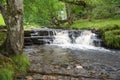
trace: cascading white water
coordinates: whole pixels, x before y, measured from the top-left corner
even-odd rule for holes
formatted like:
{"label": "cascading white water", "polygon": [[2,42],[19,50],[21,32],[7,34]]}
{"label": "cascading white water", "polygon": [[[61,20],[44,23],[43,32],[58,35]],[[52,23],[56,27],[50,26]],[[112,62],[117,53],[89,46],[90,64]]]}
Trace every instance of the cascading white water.
{"label": "cascading white water", "polygon": [[55,39],[53,40],[53,44],[70,44],[70,40],[69,36],[68,31],[59,31],[61,32],[56,32],[56,35],[54,35]]}
{"label": "cascading white water", "polygon": [[56,35],[54,35],[55,39],[53,41],[52,45],[55,45],[60,46],[64,48],[73,48],[86,49],[90,49],[97,48],[94,46],[100,47],[101,40],[96,37],[97,35],[94,33],[93,33],[89,30],[73,31],[71,30],[72,31],[68,30],[63,30],[59,31],[56,31]]}
{"label": "cascading white water", "polygon": [[81,35],[80,36],[76,38],[75,42],[77,43],[75,44],[88,45],[90,46],[90,45],[93,46],[94,46],[94,39],[96,38],[96,34],[91,32],[92,31],[85,31],[81,32]]}
{"label": "cascading white water", "polygon": [[[94,44],[93,40],[94,42],[93,37],[95,38],[96,36],[96,34],[92,33],[92,32],[87,30],[83,31],[80,32],[82,33],[78,34],[80,35],[76,34],[77,35],[79,36],[75,38],[75,36],[72,36],[72,38],[71,40],[71,37],[70,39],[69,33],[66,29],[65,31],[56,32],[56,35],[54,35],[55,39],[53,40],[53,44],[78,44],[83,45],[87,45],[91,46],[89,45],[94,46]],[[74,43],[71,42],[72,40],[73,39],[75,41]],[[76,35],[73,33],[71,34],[74,35]]]}
{"label": "cascading white water", "polygon": [[96,36],[98,35],[94,33],[90,30],[69,30],[53,29],[36,29],[38,30],[33,30],[33,34],[32,32],[31,36],[33,43],[42,44],[48,44],[52,45],[61,46],[63,48],[79,49],[96,49],[101,48],[101,41],[103,41]]}

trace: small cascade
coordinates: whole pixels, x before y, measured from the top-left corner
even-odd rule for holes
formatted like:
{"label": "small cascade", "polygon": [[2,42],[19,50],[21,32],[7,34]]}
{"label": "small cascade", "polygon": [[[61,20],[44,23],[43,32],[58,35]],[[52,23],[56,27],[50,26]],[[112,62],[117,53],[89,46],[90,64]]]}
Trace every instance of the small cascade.
{"label": "small cascade", "polygon": [[102,40],[97,37],[97,34],[94,33],[90,30],[70,30],[54,29],[33,29],[31,32],[31,36],[30,38],[34,45],[35,44],[48,44],[62,46],[60,45],[69,47],[73,48],[71,47],[81,47],[79,48],[84,47],[82,48],[86,47],[90,47],[88,48],[93,47],[100,47],[101,45]]}
{"label": "small cascade", "polygon": [[75,44],[80,45],[91,46],[95,46],[100,47],[101,45],[101,39],[98,39],[96,34],[91,32],[90,30],[63,30],[55,33],[57,34],[53,36],[56,38],[54,39],[52,44],[64,44],[62,45],[67,44]]}
{"label": "small cascade", "polygon": [[82,34],[78,37],[77,37],[75,41],[76,41],[76,44],[86,45],[90,45],[93,46],[94,45],[93,41],[94,41],[93,37],[97,36],[96,35],[90,31],[84,31],[80,33]]}
{"label": "small cascade", "polygon": [[70,44],[71,42],[70,38],[69,37],[68,31],[59,31],[61,32],[56,32],[56,35],[54,35],[55,39],[53,40],[53,44]]}

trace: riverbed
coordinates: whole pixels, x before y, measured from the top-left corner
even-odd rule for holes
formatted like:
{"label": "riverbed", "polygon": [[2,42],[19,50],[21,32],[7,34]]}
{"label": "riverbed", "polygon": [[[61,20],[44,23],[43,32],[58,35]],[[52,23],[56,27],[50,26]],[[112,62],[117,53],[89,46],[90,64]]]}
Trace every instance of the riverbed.
{"label": "riverbed", "polygon": [[98,47],[99,48],[87,48],[83,46],[79,48],[80,47],[73,47],[77,45],[75,45],[71,48],[69,44],[69,47],[64,45],[65,46],[59,45],[53,45],[47,44],[49,45],[39,45],[25,46],[24,51],[25,54],[29,57],[31,64],[31,65],[28,71],[28,75],[25,78],[29,80],[120,80],[120,51],[118,50],[110,50]]}

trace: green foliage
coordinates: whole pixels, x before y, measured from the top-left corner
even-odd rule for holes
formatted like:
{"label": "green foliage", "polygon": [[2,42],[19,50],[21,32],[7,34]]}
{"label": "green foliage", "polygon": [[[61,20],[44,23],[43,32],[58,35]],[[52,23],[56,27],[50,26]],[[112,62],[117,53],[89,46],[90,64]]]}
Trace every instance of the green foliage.
{"label": "green foliage", "polygon": [[119,30],[107,31],[104,33],[104,39],[106,43],[107,46],[111,48],[120,48],[120,28]]}
{"label": "green foliage", "polygon": [[19,54],[21,55],[12,56],[12,60],[15,62],[16,66],[16,71],[21,72],[25,72],[27,68],[28,68],[30,64],[29,60],[27,56],[23,54]]}
{"label": "green foliage", "polygon": [[[120,8],[119,9],[118,5],[120,2],[120,1],[116,0],[102,0],[98,3],[97,4],[97,5],[92,8],[92,15],[90,15],[94,18],[115,18],[116,14],[120,19],[120,10],[119,12]],[[95,0],[98,1],[100,0]]]}
{"label": "green foliage", "polygon": [[[104,30],[105,28],[104,27],[108,25],[110,25],[112,26],[116,24],[116,25],[120,25],[120,19],[103,19],[93,20],[89,21],[88,19],[82,19],[75,21],[70,27],[70,28],[77,29],[95,29],[93,28],[97,29],[101,29]],[[109,27],[110,26],[108,26],[108,27]],[[111,26],[111,28],[112,28],[112,27]],[[107,29],[108,29],[108,28],[107,27]]]}
{"label": "green foliage", "polygon": [[105,26],[105,27],[100,29],[100,31],[102,35],[105,42],[105,45],[110,48],[118,48],[119,50],[120,46],[120,25],[112,25],[110,26]]}
{"label": "green foliage", "polygon": [[0,25],[6,26],[5,25],[2,15],[0,13]]}
{"label": "green foliage", "polygon": [[18,73],[25,72],[28,67],[29,67],[30,63],[27,57],[23,54],[18,55],[9,57],[6,57],[0,54],[0,80],[13,80],[14,76],[15,78],[15,73],[20,72]]}
{"label": "green foliage", "polygon": [[100,29],[101,33],[105,33],[107,31],[113,31],[114,34],[116,31],[115,32],[112,30],[120,30],[120,26],[118,25],[109,25],[105,26],[105,27]]}
{"label": "green foliage", "polygon": [[48,25],[50,25],[52,21],[52,17],[55,17],[53,16],[57,17],[58,15],[58,11],[63,10],[63,6],[64,7],[62,3],[57,0],[24,0],[24,6],[25,10],[24,15],[24,19],[25,25],[27,23],[28,24],[35,23],[41,25],[45,25],[43,26]]}
{"label": "green foliage", "polygon": [[10,58],[3,56],[0,54],[0,80],[13,80],[14,74],[14,64],[12,60]]}
{"label": "green foliage", "polygon": [[3,68],[1,69],[0,70],[0,80],[13,80],[14,72],[13,70],[7,68]]}

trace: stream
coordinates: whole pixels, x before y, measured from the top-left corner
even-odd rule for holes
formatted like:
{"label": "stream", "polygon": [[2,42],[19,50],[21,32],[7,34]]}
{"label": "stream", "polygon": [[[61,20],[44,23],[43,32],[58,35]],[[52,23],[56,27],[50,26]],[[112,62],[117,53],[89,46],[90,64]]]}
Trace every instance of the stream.
{"label": "stream", "polygon": [[[106,49],[101,46],[102,45],[102,41],[98,36],[98,35],[94,33],[89,30],[63,30],[39,29],[41,30],[35,29],[37,30],[32,31],[31,36],[34,44],[33,44],[29,46],[25,46],[24,51],[24,53],[29,57],[31,64],[28,73],[25,77],[28,80],[120,80],[120,51],[118,50],[114,50]],[[45,43],[44,45],[36,45],[37,44],[40,42],[40,44],[41,44],[41,41]],[[37,41],[36,39],[37,36]]]}

